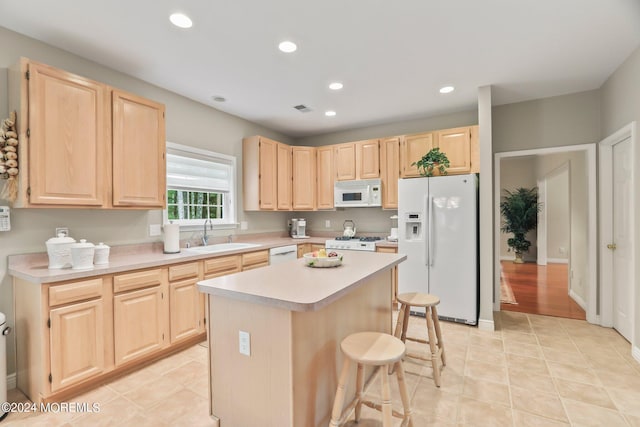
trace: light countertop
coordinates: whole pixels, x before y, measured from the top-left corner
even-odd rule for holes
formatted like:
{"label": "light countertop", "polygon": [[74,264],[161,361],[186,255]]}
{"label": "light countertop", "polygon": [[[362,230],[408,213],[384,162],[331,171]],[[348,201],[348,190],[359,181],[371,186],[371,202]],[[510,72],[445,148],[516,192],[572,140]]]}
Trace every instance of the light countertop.
{"label": "light countertop", "polygon": [[294,311],[315,311],[329,304],[362,284],[369,278],[382,270],[389,269],[406,259],[406,255],[389,253],[350,251],[342,251],[344,258],[341,266],[332,268],[314,268],[306,266],[303,259],[292,260],[267,267],[224,276],[198,282],[199,291],[212,295],[288,309]]}

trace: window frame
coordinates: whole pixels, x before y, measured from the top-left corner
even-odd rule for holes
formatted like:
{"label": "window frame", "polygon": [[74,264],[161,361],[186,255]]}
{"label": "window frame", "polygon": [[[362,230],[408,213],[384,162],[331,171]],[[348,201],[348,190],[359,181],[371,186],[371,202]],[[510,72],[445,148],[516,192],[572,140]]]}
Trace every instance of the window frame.
{"label": "window frame", "polygon": [[[224,196],[223,210],[224,220],[212,219],[211,221],[214,229],[234,229],[238,227],[237,216],[237,160],[235,156],[228,155],[194,147],[166,141],[166,148],[167,154],[174,154],[186,157],[191,157],[204,158],[209,161],[223,163],[231,166],[231,171],[229,177],[229,193],[220,192]],[[168,196],[167,202],[163,212],[163,223],[175,222],[179,224],[181,230],[185,231],[202,229],[207,219],[194,219],[172,220],[168,219]],[[179,191],[198,192],[215,192],[210,189],[178,188],[172,188],[167,184],[165,190],[166,196],[171,188]],[[168,155],[165,161],[168,161]]]}

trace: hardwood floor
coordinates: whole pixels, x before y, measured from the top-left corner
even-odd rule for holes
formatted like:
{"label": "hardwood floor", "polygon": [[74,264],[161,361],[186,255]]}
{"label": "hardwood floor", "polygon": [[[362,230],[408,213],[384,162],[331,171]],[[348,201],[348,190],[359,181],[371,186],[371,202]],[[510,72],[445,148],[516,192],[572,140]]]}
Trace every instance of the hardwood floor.
{"label": "hardwood floor", "polygon": [[538,314],[582,320],[586,319],[585,311],[568,295],[568,264],[549,264],[545,266],[539,266],[534,263],[515,264],[510,261],[501,261],[501,265],[503,277],[511,287],[518,304],[501,304],[501,310]]}

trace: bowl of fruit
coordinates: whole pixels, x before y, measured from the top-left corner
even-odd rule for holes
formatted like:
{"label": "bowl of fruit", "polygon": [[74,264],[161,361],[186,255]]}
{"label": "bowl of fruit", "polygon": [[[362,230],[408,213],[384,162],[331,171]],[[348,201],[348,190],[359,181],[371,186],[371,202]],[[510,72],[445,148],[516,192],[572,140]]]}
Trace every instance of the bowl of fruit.
{"label": "bowl of fruit", "polygon": [[324,249],[320,249],[320,250],[309,253],[304,254],[303,257],[306,265],[310,267],[321,268],[337,267],[342,264],[343,255],[341,253],[333,251],[328,251]]}

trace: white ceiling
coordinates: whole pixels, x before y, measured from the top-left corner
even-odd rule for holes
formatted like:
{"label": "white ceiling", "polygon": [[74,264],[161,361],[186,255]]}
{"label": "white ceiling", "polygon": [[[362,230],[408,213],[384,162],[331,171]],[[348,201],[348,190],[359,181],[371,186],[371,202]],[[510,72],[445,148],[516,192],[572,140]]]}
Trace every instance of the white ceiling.
{"label": "white ceiling", "polygon": [[[313,2],[304,0],[6,0],[0,2],[0,25],[204,103],[295,137],[318,134],[374,124],[467,110],[476,106],[478,86],[494,85],[493,104],[503,104],[598,88],[640,43],[640,0],[325,0]],[[169,13],[181,11],[192,17],[195,25],[189,30],[181,30],[168,23]],[[300,49],[291,55],[279,52],[276,45],[285,38],[295,41]],[[335,93],[326,86],[333,80],[344,82],[344,89]],[[437,89],[449,83],[457,88],[451,95],[441,95]],[[303,103],[313,110],[302,114],[291,107]],[[216,94],[228,100],[221,104],[210,99]],[[324,110],[336,110],[336,117],[325,117]]]}

